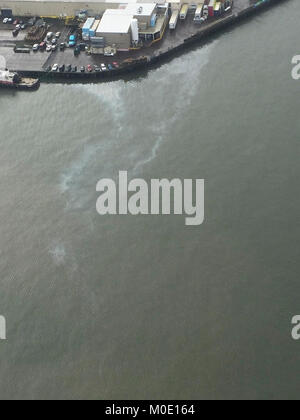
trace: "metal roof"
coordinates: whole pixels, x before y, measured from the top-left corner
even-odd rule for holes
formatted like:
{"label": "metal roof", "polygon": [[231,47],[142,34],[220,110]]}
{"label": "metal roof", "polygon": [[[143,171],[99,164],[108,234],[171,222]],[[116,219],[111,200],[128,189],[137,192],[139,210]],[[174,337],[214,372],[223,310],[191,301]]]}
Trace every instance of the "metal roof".
{"label": "metal roof", "polygon": [[131,23],[133,19],[133,15],[123,14],[115,14],[117,13],[111,14],[108,9],[104,14],[99,25],[97,30],[97,34],[106,33],[108,33],[127,34],[129,30],[131,27]]}

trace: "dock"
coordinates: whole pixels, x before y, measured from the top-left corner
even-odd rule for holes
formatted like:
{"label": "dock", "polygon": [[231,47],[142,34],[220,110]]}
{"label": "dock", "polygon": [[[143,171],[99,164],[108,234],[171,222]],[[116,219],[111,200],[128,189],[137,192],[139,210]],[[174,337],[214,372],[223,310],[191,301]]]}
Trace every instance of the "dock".
{"label": "dock", "polygon": [[[37,77],[42,81],[95,81],[103,79],[118,78],[127,73],[143,68],[150,68],[183,52],[196,43],[200,44],[205,42],[215,34],[220,33],[230,27],[268,8],[290,0],[235,0],[231,11],[220,17],[214,18],[201,25],[197,24],[193,21],[193,15],[189,14],[184,22],[179,22],[176,29],[172,31],[167,27],[162,39],[147,47],[118,53],[112,57],[108,57],[101,55],[89,55],[83,52],[76,58],[72,49],[68,48],[63,51],[48,52],[44,51],[26,53],[14,53],[13,46],[24,45],[23,39],[12,39],[3,23],[0,24],[0,54],[5,58],[8,68],[12,71],[18,72],[22,77]],[[118,67],[104,72],[79,73],[49,72],[50,68],[55,64],[77,66],[78,69],[89,65],[94,66],[107,65],[118,62]],[[69,29],[60,21],[48,21],[53,32],[61,32],[61,39],[66,40],[69,34]]]}

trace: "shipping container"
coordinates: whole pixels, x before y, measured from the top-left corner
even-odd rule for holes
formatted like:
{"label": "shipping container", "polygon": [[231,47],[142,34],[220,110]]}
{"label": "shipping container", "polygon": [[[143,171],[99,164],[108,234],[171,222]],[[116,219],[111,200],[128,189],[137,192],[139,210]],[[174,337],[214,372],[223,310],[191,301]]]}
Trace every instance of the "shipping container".
{"label": "shipping container", "polygon": [[96,36],[96,32],[98,27],[100,23],[100,20],[96,20],[92,26],[89,31],[89,35],[90,37],[94,37]]}
{"label": "shipping container", "polygon": [[85,23],[82,29],[82,33],[86,35],[89,35],[89,32],[91,28],[94,24],[95,22],[95,18],[88,18]]}

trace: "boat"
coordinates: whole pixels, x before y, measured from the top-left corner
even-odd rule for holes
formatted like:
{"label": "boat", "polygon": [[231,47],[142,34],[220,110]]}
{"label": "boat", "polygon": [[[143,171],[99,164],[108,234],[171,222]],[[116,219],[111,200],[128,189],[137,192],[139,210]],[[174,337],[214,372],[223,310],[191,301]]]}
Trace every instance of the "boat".
{"label": "boat", "polygon": [[39,79],[21,77],[18,73],[12,72],[8,71],[10,70],[4,69],[6,70],[0,70],[0,88],[11,88],[23,90],[35,90],[39,88],[40,84],[40,83]]}

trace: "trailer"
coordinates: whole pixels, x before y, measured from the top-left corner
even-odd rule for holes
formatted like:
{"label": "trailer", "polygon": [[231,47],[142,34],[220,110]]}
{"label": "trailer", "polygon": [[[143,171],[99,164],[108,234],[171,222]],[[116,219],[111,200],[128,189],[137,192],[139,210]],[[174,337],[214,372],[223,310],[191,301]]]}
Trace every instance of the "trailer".
{"label": "trailer", "polygon": [[176,27],[178,22],[179,16],[179,10],[173,12],[169,22],[169,29],[171,30],[175,30]]}
{"label": "trailer", "polygon": [[186,19],[189,8],[189,5],[188,4],[184,4],[181,9],[180,14],[180,20],[184,20]]}
{"label": "trailer", "polygon": [[209,17],[214,17],[214,10],[216,2],[216,0],[210,0],[208,6],[208,11]]}
{"label": "trailer", "polygon": [[220,2],[216,2],[214,8],[214,16],[218,17],[219,16],[221,15],[221,4]]}
{"label": "trailer", "polygon": [[202,2],[198,4],[195,14],[194,21],[196,22],[200,22],[203,15],[203,12],[204,2]]}

